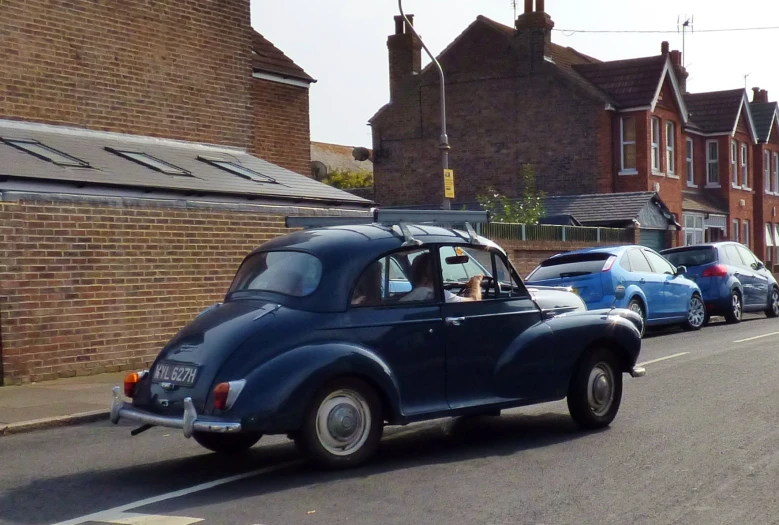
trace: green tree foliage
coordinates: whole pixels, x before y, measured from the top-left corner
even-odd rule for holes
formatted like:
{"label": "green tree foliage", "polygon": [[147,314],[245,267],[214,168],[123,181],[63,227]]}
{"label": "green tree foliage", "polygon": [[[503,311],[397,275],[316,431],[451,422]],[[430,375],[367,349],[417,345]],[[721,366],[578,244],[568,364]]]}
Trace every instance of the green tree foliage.
{"label": "green tree foliage", "polygon": [[366,170],[354,171],[348,171],[334,170],[327,175],[322,181],[324,183],[340,189],[345,189],[368,188],[373,186],[374,182],[372,173]]}
{"label": "green tree foliage", "polygon": [[521,166],[521,174],[524,189],[522,198],[514,200],[508,198],[492,188],[487,188],[487,193],[478,195],[477,199],[482,208],[490,213],[491,222],[530,224],[537,224],[540,218],[544,216],[544,211],[543,201],[545,193],[536,189],[536,177],[531,165],[526,164]]}

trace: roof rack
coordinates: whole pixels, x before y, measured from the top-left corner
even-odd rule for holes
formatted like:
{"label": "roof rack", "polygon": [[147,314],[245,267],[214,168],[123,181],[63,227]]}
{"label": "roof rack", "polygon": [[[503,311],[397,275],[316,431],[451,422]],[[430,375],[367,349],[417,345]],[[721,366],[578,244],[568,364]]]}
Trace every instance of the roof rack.
{"label": "roof rack", "polygon": [[302,228],[306,229],[333,226],[372,224],[381,224],[398,228],[404,241],[403,246],[415,246],[423,243],[414,237],[408,227],[409,224],[435,224],[448,227],[464,224],[469,240],[473,244],[479,244],[478,235],[470,223],[489,223],[489,212],[485,211],[416,210],[405,210],[399,209],[383,210],[375,208],[372,216],[327,216],[323,217],[309,216],[289,216],[285,218],[285,225],[289,228]]}

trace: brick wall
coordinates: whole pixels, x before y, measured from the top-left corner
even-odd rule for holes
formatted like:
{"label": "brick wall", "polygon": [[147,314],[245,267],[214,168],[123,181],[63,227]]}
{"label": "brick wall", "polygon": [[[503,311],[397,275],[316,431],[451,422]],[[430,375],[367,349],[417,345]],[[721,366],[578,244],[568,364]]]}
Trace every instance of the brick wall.
{"label": "brick wall", "polygon": [[250,95],[251,67],[250,0],[140,0],[115,2],[79,0],[65,2],[45,0],[6,0],[0,3],[0,33],[3,37],[3,58],[0,62],[0,117],[180,139],[248,147],[251,129]]}
{"label": "brick wall", "polygon": [[144,367],[171,337],[206,306],[221,300],[242,258],[259,244],[286,231],[281,215],[240,211],[58,202],[0,202],[0,332],[4,384],[53,379],[59,377]]}
{"label": "brick wall", "polygon": [[310,153],[309,91],[307,88],[283,84],[262,79],[252,79],[252,97],[254,124],[251,149],[252,153],[270,162],[304,175],[311,176]]}

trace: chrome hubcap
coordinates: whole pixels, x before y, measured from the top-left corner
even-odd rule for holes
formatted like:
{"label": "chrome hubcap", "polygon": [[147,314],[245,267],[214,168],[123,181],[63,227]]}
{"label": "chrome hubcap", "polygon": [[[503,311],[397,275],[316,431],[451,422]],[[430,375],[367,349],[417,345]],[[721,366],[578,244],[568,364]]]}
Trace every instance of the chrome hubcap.
{"label": "chrome hubcap", "polygon": [[589,376],[587,392],[589,405],[594,414],[598,416],[602,416],[607,413],[613,403],[614,393],[614,377],[610,366],[604,363],[598,363],[591,371]]}
{"label": "chrome hubcap", "polygon": [[643,313],[641,307],[638,303],[632,303],[629,308],[633,312],[637,313],[643,317]]}
{"label": "chrome hubcap", "polygon": [[775,290],[772,292],[771,299],[771,306],[773,310],[774,314],[779,315],[779,291]]}
{"label": "chrome hubcap", "polygon": [[741,303],[739,295],[734,293],[732,298],[733,308],[733,313],[736,319],[741,319],[742,311]]}
{"label": "chrome hubcap", "polygon": [[333,455],[344,456],[352,454],[361,448],[367,440],[371,425],[371,417],[370,410],[366,401],[359,393],[351,390],[338,390],[327,396],[322,402],[317,413],[316,430],[318,439],[323,448]]}
{"label": "chrome hubcap", "polygon": [[695,295],[690,302],[690,307],[688,315],[688,321],[691,326],[696,327],[702,326],[705,318],[705,309],[703,304],[701,300]]}

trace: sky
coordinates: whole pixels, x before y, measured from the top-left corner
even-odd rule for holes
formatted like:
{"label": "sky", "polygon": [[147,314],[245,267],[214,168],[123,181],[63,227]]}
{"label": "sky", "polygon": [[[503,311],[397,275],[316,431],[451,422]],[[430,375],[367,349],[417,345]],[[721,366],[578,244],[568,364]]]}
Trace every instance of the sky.
{"label": "sky", "polygon": [[[677,32],[677,19],[694,16],[694,33],[687,33],[685,61],[689,70],[688,91],[693,92],[740,88],[746,85],[751,99],[753,86],[767,89],[771,100],[779,99],[779,68],[776,51],[779,46],[779,29],[705,33],[705,30],[779,26],[779,3],[775,0],[598,0],[546,0],[546,10],[559,30],[632,31],[671,31],[667,34],[610,33],[570,33],[554,30],[552,42],[570,47],[601,60],[613,60],[658,55],[662,40],[668,40],[672,49],[682,49],[682,34]],[[310,89],[311,141],[371,147],[370,128],[366,122],[389,99],[387,37],[394,32],[394,16],[399,14],[397,0],[252,0],[252,25],[318,81]],[[422,39],[436,56],[480,14],[507,25],[513,25],[514,16],[511,0],[403,0],[404,12],[415,15],[414,24]],[[525,1],[517,0],[517,11],[521,13]],[[431,61],[423,51],[422,67]]]}

